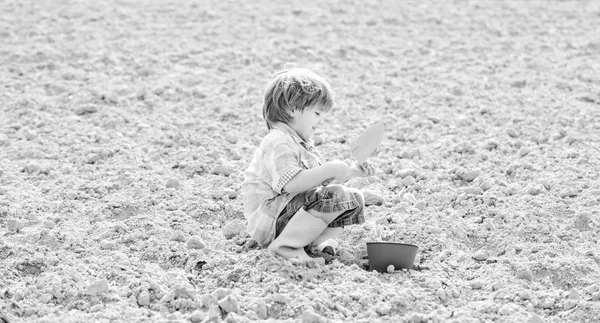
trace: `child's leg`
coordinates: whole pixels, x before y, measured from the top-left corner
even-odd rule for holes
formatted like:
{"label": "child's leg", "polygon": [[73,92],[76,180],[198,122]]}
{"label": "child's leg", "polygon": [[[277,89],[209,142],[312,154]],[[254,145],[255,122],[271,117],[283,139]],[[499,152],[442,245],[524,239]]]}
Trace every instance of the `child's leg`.
{"label": "child's leg", "polygon": [[341,185],[332,186],[333,193],[330,191],[323,195],[328,195],[330,200],[335,200],[327,203],[334,205],[342,205],[347,206],[344,208],[355,206],[354,201],[357,202],[358,207],[342,211],[325,213],[316,211],[315,209],[311,209],[307,212],[321,218],[328,223],[328,227],[311,243],[313,250],[324,251],[325,248],[330,247],[329,253],[333,254],[336,252],[338,245],[334,238],[342,232],[345,225],[348,225],[364,223],[364,217],[363,213],[364,207],[364,198],[362,193],[359,189],[345,187]]}
{"label": "child's leg", "polygon": [[332,185],[325,187],[321,187],[309,190],[291,201],[277,220],[276,237],[268,249],[288,259],[294,257],[302,259],[310,259],[302,248],[316,241],[331,239],[333,233],[337,234],[344,225],[364,223],[362,212],[365,203],[360,191],[348,188],[342,185]]}
{"label": "child's leg", "polygon": [[293,258],[297,258],[301,260],[308,260],[312,259],[304,252],[304,247],[308,245],[318,237],[327,227],[327,223],[320,218],[313,216],[301,207],[290,219],[289,221],[277,235],[275,239],[269,244],[268,249],[276,254],[288,259]]}

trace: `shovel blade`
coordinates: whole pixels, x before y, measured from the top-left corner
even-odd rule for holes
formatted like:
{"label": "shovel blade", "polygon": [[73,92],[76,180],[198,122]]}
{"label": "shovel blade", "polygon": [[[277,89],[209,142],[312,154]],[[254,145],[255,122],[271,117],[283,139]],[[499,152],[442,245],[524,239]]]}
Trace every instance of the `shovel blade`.
{"label": "shovel blade", "polygon": [[352,156],[359,164],[362,164],[376,149],[383,139],[385,128],[383,124],[379,123],[373,125],[364,132],[350,144]]}

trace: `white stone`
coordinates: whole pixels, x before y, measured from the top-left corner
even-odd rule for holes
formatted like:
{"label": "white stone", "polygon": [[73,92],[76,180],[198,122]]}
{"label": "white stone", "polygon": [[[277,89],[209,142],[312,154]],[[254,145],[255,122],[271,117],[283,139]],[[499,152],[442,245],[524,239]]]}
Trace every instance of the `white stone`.
{"label": "white stone", "polygon": [[477,260],[478,261],[484,261],[488,259],[489,257],[489,252],[485,250],[479,250],[473,255],[473,259]]}
{"label": "white stone", "polygon": [[226,313],[230,313],[239,311],[239,305],[237,299],[231,295],[228,295],[228,296],[219,301],[218,302],[219,307]]}
{"label": "white stone", "polygon": [[105,279],[101,279],[89,285],[86,292],[89,295],[100,295],[108,291],[108,281]]}
{"label": "white stone", "polygon": [[203,241],[197,236],[193,236],[189,238],[187,242],[187,248],[190,249],[204,249],[205,247],[205,245]]}

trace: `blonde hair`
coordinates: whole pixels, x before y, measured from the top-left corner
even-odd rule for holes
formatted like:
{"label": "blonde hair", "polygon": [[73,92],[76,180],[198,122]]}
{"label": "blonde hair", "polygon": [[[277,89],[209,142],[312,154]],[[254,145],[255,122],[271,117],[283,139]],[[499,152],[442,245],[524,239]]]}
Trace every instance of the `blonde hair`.
{"label": "blonde hair", "polygon": [[313,72],[305,68],[301,68],[291,64],[286,64],[279,70],[275,74],[267,86],[264,96],[263,115],[268,128],[271,129],[274,123],[278,122],[289,123],[291,119],[291,112],[297,109],[301,111],[316,104],[321,104],[324,111],[328,111],[334,106],[334,97],[332,89],[328,82]]}

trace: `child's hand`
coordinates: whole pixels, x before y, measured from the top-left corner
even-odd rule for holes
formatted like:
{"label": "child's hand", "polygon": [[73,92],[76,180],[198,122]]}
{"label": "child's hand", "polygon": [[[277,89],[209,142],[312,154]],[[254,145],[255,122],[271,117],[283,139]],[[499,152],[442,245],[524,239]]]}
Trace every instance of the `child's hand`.
{"label": "child's hand", "polygon": [[354,162],[351,166],[354,176],[352,177],[368,177],[374,175],[376,171],[373,165],[365,161],[361,165],[356,162]]}
{"label": "child's hand", "polygon": [[327,163],[333,168],[333,175],[330,179],[323,182],[322,185],[335,184],[340,184],[345,182],[351,178],[356,177],[366,177],[371,176],[375,174],[375,170],[374,166],[367,162],[360,164],[356,162],[349,164],[348,162],[344,161],[335,160]]}
{"label": "child's hand", "polygon": [[333,176],[327,180],[323,182],[323,185],[326,185],[330,183],[336,184],[345,182],[350,178],[354,176],[355,170],[347,163],[343,161],[339,160],[336,160],[325,163],[330,168],[330,174]]}

